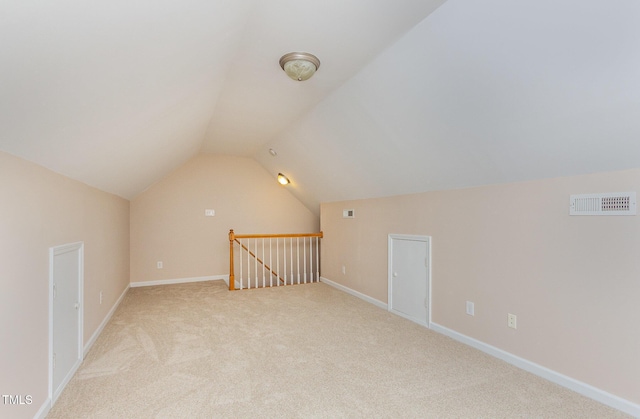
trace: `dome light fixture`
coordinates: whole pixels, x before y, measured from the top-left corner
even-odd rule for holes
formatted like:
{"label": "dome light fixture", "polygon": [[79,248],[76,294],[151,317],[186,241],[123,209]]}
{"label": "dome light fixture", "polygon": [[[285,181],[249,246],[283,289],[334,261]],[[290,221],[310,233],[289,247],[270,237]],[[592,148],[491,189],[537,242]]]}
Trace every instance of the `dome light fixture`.
{"label": "dome light fixture", "polygon": [[290,78],[297,81],[303,81],[309,79],[318,69],[320,65],[319,59],[314,55],[304,52],[291,52],[281,57],[279,62],[281,67]]}
{"label": "dome light fixture", "polygon": [[277,177],[278,182],[283,185],[286,185],[290,183],[289,179],[283,174],[281,173],[279,173]]}

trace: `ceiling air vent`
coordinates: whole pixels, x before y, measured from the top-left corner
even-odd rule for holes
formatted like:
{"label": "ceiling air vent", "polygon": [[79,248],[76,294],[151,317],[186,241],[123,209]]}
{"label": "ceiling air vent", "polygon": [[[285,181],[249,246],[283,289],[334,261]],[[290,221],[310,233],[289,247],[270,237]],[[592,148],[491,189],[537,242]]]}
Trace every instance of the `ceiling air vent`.
{"label": "ceiling air vent", "polygon": [[623,192],[620,193],[584,194],[570,196],[570,215],[636,215],[636,192]]}

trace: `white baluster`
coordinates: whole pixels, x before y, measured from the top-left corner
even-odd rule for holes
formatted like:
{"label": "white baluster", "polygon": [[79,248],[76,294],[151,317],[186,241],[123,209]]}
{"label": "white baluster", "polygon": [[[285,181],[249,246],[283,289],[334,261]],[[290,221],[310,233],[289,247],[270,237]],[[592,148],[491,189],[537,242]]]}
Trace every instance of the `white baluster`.
{"label": "white baluster", "polygon": [[299,250],[300,250],[299,242],[299,238],[296,238],[296,249],[297,269],[297,284],[300,284],[300,254]]}
{"label": "white baluster", "polygon": [[247,246],[246,244],[247,252],[247,289],[251,289],[251,282],[250,263],[250,250],[249,252],[250,246],[250,239],[247,239]]}
{"label": "white baluster", "polygon": [[254,262],[254,272],[255,288],[258,288],[258,265],[257,261],[258,249],[258,240],[256,237],[254,240],[254,255],[255,253]]}
{"label": "white baluster", "polygon": [[[240,271],[240,290],[244,289],[243,288],[243,253],[242,255],[243,249],[241,244],[240,245],[239,257]],[[241,243],[241,239],[240,242]]]}
{"label": "white baluster", "polygon": [[269,286],[271,287],[273,286],[272,282],[273,276],[272,253],[272,240],[273,239],[269,238],[269,253],[270,251],[269,260]]}
{"label": "white baluster", "polygon": [[317,282],[320,282],[320,276],[319,271],[320,267],[319,252],[319,237],[316,237],[316,278]]}
{"label": "white baluster", "polygon": [[307,261],[306,250],[306,238],[303,238],[303,263],[304,269],[303,267],[304,282],[306,285],[307,281],[307,270],[306,265]]}
{"label": "white baluster", "polygon": [[[244,239],[236,239],[240,249],[238,259],[234,261],[234,265],[239,265],[239,275],[235,284],[241,289],[262,288],[284,285],[301,284],[320,282],[320,237],[315,236],[315,242],[312,237],[301,235],[295,235],[296,240],[294,245],[294,236],[282,237],[282,257],[280,253],[280,237],[252,237]],[[244,266],[243,251],[247,251],[246,266]],[[262,281],[260,286],[260,269],[262,273]],[[277,249],[274,253],[273,249],[274,244]],[[252,247],[251,239],[255,240]],[[245,272],[246,274],[246,286],[245,283]],[[253,264],[250,263],[253,257]]]}

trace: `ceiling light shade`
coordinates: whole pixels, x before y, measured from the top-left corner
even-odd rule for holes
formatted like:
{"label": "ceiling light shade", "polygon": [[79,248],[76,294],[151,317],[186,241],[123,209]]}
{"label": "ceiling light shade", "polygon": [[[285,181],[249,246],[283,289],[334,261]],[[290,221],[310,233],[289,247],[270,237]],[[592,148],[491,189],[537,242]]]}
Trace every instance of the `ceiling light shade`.
{"label": "ceiling light shade", "polygon": [[301,81],[309,79],[316,72],[320,65],[320,62],[318,58],[311,54],[302,52],[293,52],[284,55],[280,59],[280,65],[287,75],[294,80]]}
{"label": "ceiling light shade", "polygon": [[281,173],[279,173],[277,177],[279,183],[283,185],[286,185],[290,183],[289,179],[283,174]]}

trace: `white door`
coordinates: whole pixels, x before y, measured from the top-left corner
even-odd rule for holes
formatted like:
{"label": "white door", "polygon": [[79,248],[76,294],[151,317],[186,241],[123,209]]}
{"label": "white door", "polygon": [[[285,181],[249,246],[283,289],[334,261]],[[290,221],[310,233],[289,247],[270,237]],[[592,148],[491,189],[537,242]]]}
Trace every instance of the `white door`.
{"label": "white door", "polygon": [[429,237],[421,236],[389,235],[389,287],[388,310],[420,324],[429,327],[429,292],[430,288],[429,281]]}
{"label": "white door", "polygon": [[83,266],[83,243],[75,243],[50,249],[50,371],[50,395],[53,403],[55,401],[82,362],[83,355],[82,342],[82,296]]}

